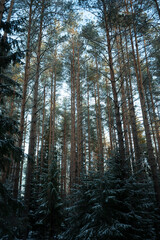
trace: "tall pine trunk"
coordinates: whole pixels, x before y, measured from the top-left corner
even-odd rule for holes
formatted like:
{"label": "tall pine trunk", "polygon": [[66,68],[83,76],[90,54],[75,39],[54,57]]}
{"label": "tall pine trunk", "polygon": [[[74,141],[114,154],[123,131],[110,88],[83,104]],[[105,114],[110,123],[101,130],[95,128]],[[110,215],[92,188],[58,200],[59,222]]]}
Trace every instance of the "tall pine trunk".
{"label": "tall pine trunk", "polygon": [[[50,128],[50,144],[49,151],[48,168],[48,172],[50,171],[50,167],[52,162],[53,159],[54,161],[55,151],[55,123],[56,107],[56,96],[57,80],[57,68],[56,64],[57,60],[57,51],[55,48],[54,57],[54,65],[53,67],[51,88],[53,88],[53,93],[51,93],[51,99],[53,99],[53,104],[51,108],[51,114],[50,112],[51,116],[50,123],[51,123]],[[54,87],[52,87],[53,85],[53,79],[54,81]]]}
{"label": "tall pine trunk", "polygon": [[54,66],[54,81],[53,96],[53,108],[52,117],[53,115],[52,120],[53,120],[52,125],[52,146],[53,156],[54,158],[55,148],[55,121],[56,117],[55,119],[56,111],[56,96],[57,80],[57,68],[56,64],[57,58],[57,50],[55,50],[54,59],[55,59]]}
{"label": "tall pine trunk", "polygon": [[39,34],[38,39],[37,59],[37,61],[36,72],[34,88],[33,105],[32,109],[31,126],[29,144],[29,150],[28,154],[29,154],[27,165],[26,181],[25,192],[25,202],[28,208],[28,206],[29,206],[31,190],[31,184],[33,169],[34,163],[34,159],[36,143],[36,139],[37,131],[36,133],[37,123],[37,116],[38,98],[38,89],[39,83],[40,65],[40,55],[41,51],[42,35],[42,29],[43,25],[44,13],[45,6],[44,4],[45,0],[42,0],[40,22]]}
{"label": "tall pine trunk", "polygon": [[[128,49],[128,45],[127,41],[126,32],[125,33],[125,38],[126,48],[125,46],[126,52],[126,58],[127,62],[126,65],[128,70],[126,72],[126,87],[127,95],[129,106],[129,111],[131,126],[132,130],[133,140],[135,153],[135,157],[137,164],[140,160],[141,154],[141,151],[138,136],[138,132],[136,122],[136,116],[134,103],[133,96],[132,82],[131,78],[130,63]],[[125,61],[123,57],[123,61],[125,64]],[[124,57],[124,54],[123,55]]]}
{"label": "tall pine trunk", "polygon": [[51,76],[51,94],[50,107],[50,111],[49,126],[49,136],[48,151],[48,165],[50,165],[51,151],[52,135],[52,127],[53,113],[52,115],[53,109],[53,82],[54,74],[54,70],[52,67]]}
{"label": "tall pine trunk", "polygon": [[5,4],[6,0],[1,0],[0,3],[0,26],[1,24],[1,23],[3,15]]}
{"label": "tall pine trunk", "polygon": [[[12,10],[13,10],[14,2],[16,0],[11,0],[9,11],[7,18],[7,23],[9,23],[11,18]],[[3,38],[5,42],[7,37],[7,32],[4,32]]]}
{"label": "tall pine trunk", "polygon": [[[150,124],[151,129],[151,133],[153,140],[155,152],[158,160],[159,160],[158,157],[158,148],[156,138],[155,131],[153,123],[152,115],[151,111],[151,107],[150,100],[148,95],[147,88],[148,87],[144,86],[145,96],[147,104],[148,112]],[[159,162],[158,163],[159,165]]]}
{"label": "tall pine trunk", "polygon": [[[22,184],[23,174],[24,160],[24,159],[23,157],[20,165],[20,184],[19,182],[20,186],[20,193],[22,189]],[[24,135],[23,139],[24,137],[23,144],[23,148],[24,150],[26,146],[26,142],[27,128],[27,118],[25,121],[24,131]]]}
{"label": "tall pine trunk", "polygon": [[80,175],[82,171],[83,165],[83,154],[82,137],[82,118],[81,101],[81,90],[80,73],[80,62],[79,60],[80,54],[79,52],[80,50],[78,45],[78,52],[77,63],[78,67],[77,72],[77,79],[76,83],[77,91],[77,149],[78,153],[77,160],[77,175],[78,179],[80,179]]}
{"label": "tall pine trunk", "polygon": [[[136,51],[137,57],[137,61],[136,58],[131,30],[130,26],[129,25],[129,30],[132,48],[132,52],[134,63],[135,71],[136,75],[137,83],[139,94],[143,119],[147,144],[148,154],[148,162],[151,168],[155,192],[156,197],[158,205],[160,206],[160,189],[158,177],[157,172],[157,164],[155,158],[153,149],[151,136],[148,118],[146,106],[144,89],[140,62],[138,44],[136,30],[134,23],[133,26],[135,41]],[[126,6],[127,13],[129,13],[128,10],[127,3]],[[131,2],[131,6],[132,8],[132,4]]]}
{"label": "tall pine trunk", "polygon": [[[114,100],[114,104],[116,119],[116,124],[118,137],[119,151],[121,161],[122,169],[123,169],[125,162],[125,151],[123,135],[121,120],[120,113],[120,109],[118,100],[118,96],[116,88],[116,82],[114,70],[113,66],[113,62],[111,46],[111,42],[110,38],[109,29],[108,18],[106,10],[106,5],[104,0],[101,0],[103,5],[103,10],[105,23],[105,27],[107,40],[108,49],[109,63],[110,73],[112,89]],[[124,174],[125,176],[125,173]]]}
{"label": "tall pine trunk", "polygon": [[63,120],[63,145],[62,154],[61,169],[61,195],[63,198],[66,194],[66,178],[67,162],[67,125],[66,112],[66,108],[65,110]]}
{"label": "tall pine trunk", "polygon": [[94,92],[95,108],[96,120],[96,124],[97,140],[97,144],[96,151],[97,155],[96,157],[97,161],[96,165],[98,166],[96,166],[98,171],[99,171],[99,167],[100,161],[99,162],[100,158],[99,160],[100,156],[100,141],[99,132],[99,128],[98,113],[98,109],[97,96],[96,85],[94,81]]}
{"label": "tall pine trunk", "polygon": [[42,130],[41,145],[40,160],[40,173],[42,173],[43,164],[44,152],[44,138],[45,122],[45,114],[46,110],[45,112],[46,98],[46,82],[44,86],[43,97],[43,111],[42,126]]}
{"label": "tall pine trunk", "polygon": [[[18,141],[18,147],[22,147],[23,138],[24,128],[25,109],[26,104],[27,92],[29,76],[30,62],[30,40],[32,17],[32,6],[33,0],[31,0],[30,4],[29,17],[28,29],[27,40],[27,47],[26,58],[25,71],[23,87],[23,91],[21,107],[20,127],[20,133]],[[14,182],[13,193],[14,198],[17,198],[18,194],[18,187],[19,179],[20,163],[17,163],[16,168],[15,178]]]}
{"label": "tall pine trunk", "polygon": [[[124,83],[125,85],[124,79],[123,68],[121,58],[120,49],[120,45],[119,38],[121,37],[116,36],[116,41],[118,52],[118,59],[120,74],[120,83],[121,97],[122,101],[121,99],[122,105],[122,115],[123,125],[124,133],[125,143],[126,155],[129,156],[129,144],[127,128],[128,123],[127,120],[128,117],[127,114],[128,111],[126,110],[128,109],[126,99],[125,92],[125,88]],[[122,49],[122,44],[121,46],[121,51]],[[123,55],[122,58],[123,60]],[[120,33],[119,34],[120,36]]]}
{"label": "tall pine trunk", "polygon": [[75,126],[75,52],[74,41],[72,38],[72,48],[71,65],[71,154],[70,171],[70,189],[71,189],[76,180],[76,167],[77,169],[76,163],[77,165],[76,158],[76,149]]}
{"label": "tall pine trunk", "polygon": [[98,130],[99,145],[98,154],[99,152],[98,161],[98,168],[101,173],[105,172],[104,171],[104,159],[103,148],[102,131],[102,123],[101,118],[102,120],[101,111],[100,98],[99,81],[98,67],[97,56],[96,58],[96,78],[97,94],[98,99],[97,104],[97,114]]}
{"label": "tall pine trunk", "polygon": [[149,92],[151,103],[151,105],[153,113],[153,118],[155,119],[153,119],[155,126],[155,134],[157,139],[158,145],[158,151],[157,155],[159,167],[160,170],[160,136],[159,132],[160,132],[157,120],[157,116],[155,108],[155,104],[154,103],[152,91],[151,80],[151,75],[149,69],[148,59],[147,55],[146,46],[145,39],[144,42],[145,56],[146,62],[147,74],[148,78]]}
{"label": "tall pine trunk", "polygon": [[107,78],[106,79],[106,83],[107,99],[107,108],[106,110],[108,114],[108,123],[109,131],[110,147],[110,151],[112,152],[114,147],[113,140],[113,122],[111,110],[111,105],[109,91],[109,86]]}
{"label": "tall pine trunk", "polygon": [[88,169],[90,173],[91,170],[91,141],[90,126],[90,102],[89,89],[90,91],[89,86],[89,80],[87,75],[87,117],[88,133],[87,131],[88,135],[88,156],[89,164]]}

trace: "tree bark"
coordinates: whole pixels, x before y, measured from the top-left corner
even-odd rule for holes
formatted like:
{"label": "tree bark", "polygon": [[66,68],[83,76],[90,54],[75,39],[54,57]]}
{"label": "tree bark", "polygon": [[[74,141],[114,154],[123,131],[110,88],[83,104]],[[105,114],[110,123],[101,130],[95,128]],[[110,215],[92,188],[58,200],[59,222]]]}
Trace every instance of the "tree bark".
{"label": "tree bark", "polygon": [[70,172],[70,189],[71,189],[76,180],[76,150],[75,127],[75,52],[74,45],[74,41],[72,38],[72,51],[71,68],[71,155]]}
{"label": "tree bark", "polygon": [[[39,151],[40,137],[40,119],[39,120],[37,126],[37,138],[36,151],[36,167],[38,167],[39,163],[39,156],[38,155]],[[39,117],[40,118],[40,115]]]}
{"label": "tree bark", "polygon": [[87,117],[88,123],[87,121],[88,125],[88,155],[89,163],[89,167],[88,169],[90,173],[91,169],[91,143],[90,128],[90,104],[89,89],[89,79],[87,82],[87,111],[88,115]]}
{"label": "tree bark", "polygon": [[[11,22],[10,21],[11,16],[14,4],[14,1],[16,0],[11,0],[9,11],[7,19],[7,23]],[[7,37],[7,32],[4,32],[3,38],[5,42]]]}
{"label": "tree bark", "polygon": [[53,109],[53,82],[54,74],[54,70],[52,67],[51,76],[51,94],[50,109],[50,113],[49,128],[49,137],[48,152],[48,159],[49,157],[48,161],[48,165],[50,165],[51,152],[52,136],[52,127],[53,113],[52,115]]}
{"label": "tree bark", "polygon": [[65,110],[63,120],[63,146],[62,155],[61,170],[61,195],[63,198],[66,194],[66,171],[67,161],[66,163],[67,159],[67,125],[66,112],[66,108]]}
{"label": "tree bark", "polygon": [[108,120],[109,133],[110,143],[110,150],[112,153],[113,149],[113,128],[112,123],[113,125],[113,120],[111,116],[111,106],[109,92],[109,87],[108,82],[106,77],[106,83],[107,99],[107,104]]}
{"label": "tree bark", "polygon": [[[24,159],[22,158],[20,169],[20,193],[22,189],[22,183],[23,173],[23,169]],[[24,128],[24,135],[23,139],[24,137],[23,146],[24,151],[25,149],[26,144],[26,140],[27,126],[27,118],[26,121],[26,126]]]}
{"label": "tree bark", "polygon": [[98,100],[97,117],[98,127],[99,131],[98,129],[99,137],[98,135],[99,141],[98,140],[99,144],[99,149],[98,164],[98,168],[101,173],[105,172],[104,171],[104,159],[103,148],[102,131],[102,124],[101,117],[102,119],[101,112],[100,97],[99,84],[99,80],[98,67],[97,56],[96,59],[96,80],[97,88]]}
{"label": "tree bark", "polygon": [[97,169],[99,172],[100,158],[100,139],[99,134],[100,136],[99,132],[99,128],[98,113],[98,109],[97,96],[96,85],[94,81],[94,91],[95,107],[96,119],[96,123],[97,139],[97,145],[96,150],[97,156],[96,155],[97,162],[96,164],[98,165],[96,167]]}
{"label": "tree bark", "polygon": [[157,11],[160,19],[160,10],[157,0],[154,0],[154,1],[156,5]]}
{"label": "tree bark", "polygon": [[43,163],[44,153],[43,149],[44,151],[44,134],[45,120],[45,112],[46,98],[46,83],[44,84],[43,99],[43,112],[42,127],[42,132],[41,145],[40,160],[40,173],[42,173]]}
{"label": "tree bark", "polygon": [[[29,77],[30,61],[30,40],[31,28],[32,18],[31,20],[32,14],[32,8],[33,0],[31,0],[30,4],[29,17],[28,31],[27,38],[27,46],[26,59],[25,72],[23,88],[23,92],[21,105],[21,109],[20,126],[20,132],[18,142],[18,147],[21,148],[22,146],[23,139],[24,127],[24,119],[25,113],[26,99],[27,95],[28,81]],[[15,177],[13,191],[13,195],[15,199],[17,199],[18,193],[19,174],[20,168],[20,163],[17,163]]]}
{"label": "tree bark", "polygon": [[44,15],[45,3],[44,5],[45,0],[42,0],[41,14],[40,19],[40,25],[38,41],[37,60],[36,73],[36,77],[34,87],[34,95],[32,111],[31,127],[30,134],[29,146],[29,150],[28,154],[29,154],[27,165],[26,181],[25,194],[25,202],[28,208],[28,206],[29,206],[31,190],[31,185],[32,175],[34,163],[34,159],[36,142],[36,136],[37,118],[37,114],[38,96],[39,76],[40,72],[40,56],[41,50],[42,36],[42,32]]}
{"label": "tree bark", "polygon": [[52,117],[51,126],[52,136],[50,140],[51,140],[50,151],[48,163],[48,172],[50,167],[50,166],[52,162],[53,159],[54,161],[55,149],[55,122],[56,106],[56,95],[57,79],[57,68],[56,64],[57,60],[57,50],[56,48],[54,54],[54,58],[53,75],[54,82],[53,93],[53,107],[51,113]]}
{"label": "tree bark", "polygon": [[[155,148],[154,147],[156,155],[158,160],[159,160],[158,157],[158,148],[156,140],[155,131],[153,124],[153,123],[152,119],[153,120],[151,115],[151,111],[150,98],[149,100],[147,89],[145,85],[144,88],[146,99],[148,111],[149,119],[151,128],[152,132],[151,130],[152,133],[153,141]],[[158,163],[159,165],[159,162]]]}
{"label": "tree bark", "polygon": [[119,152],[121,161],[122,169],[123,169],[125,162],[125,150],[124,145],[123,134],[121,122],[120,111],[118,99],[116,87],[116,81],[114,72],[113,63],[111,47],[110,37],[109,33],[108,18],[106,10],[105,0],[101,0],[103,5],[104,18],[105,22],[106,36],[107,36],[108,50],[109,62],[110,72],[112,88],[113,95],[114,99],[114,103],[116,118],[116,123],[118,138],[119,148]]}
{"label": "tree bark", "polygon": [[[122,69],[123,69],[122,64],[120,53],[120,48],[119,44],[120,46],[119,40],[117,34],[116,36],[116,41],[118,52],[118,59],[120,74],[120,85],[121,91],[122,107],[122,115],[123,125],[124,133],[125,143],[126,155],[129,156],[129,144],[127,128],[128,123],[127,122],[127,117],[128,119],[127,113],[128,113],[127,109],[128,109],[126,100],[124,84],[124,78],[123,74],[124,76]],[[121,51],[122,49],[122,44],[121,46]],[[122,60],[123,58],[125,56],[122,56]],[[119,34],[120,36],[120,33]]]}
{"label": "tree bark", "polygon": [[139,74],[138,84],[141,103],[142,112],[143,116],[143,120],[145,129],[146,138],[147,142],[148,154],[148,160],[151,168],[154,184],[156,196],[159,205],[160,207],[160,191],[159,180],[157,174],[157,166],[155,158],[153,149],[151,136],[149,124],[146,107],[145,101],[145,97],[143,85],[142,75],[140,63],[138,46],[137,37],[135,31],[135,41],[136,45],[137,59]]}
{"label": "tree bark", "polygon": [[[160,207],[160,190],[159,181],[157,173],[157,166],[153,150],[151,135],[149,125],[148,117],[146,107],[144,90],[143,83],[141,68],[139,54],[138,43],[137,38],[135,25],[133,24],[134,33],[136,50],[137,58],[137,62],[136,59],[133,42],[130,26],[129,29],[131,42],[132,48],[132,52],[133,56],[134,64],[136,75],[137,83],[140,99],[141,106],[143,118],[143,120],[145,131],[146,138],[148,151],[148,162],[151,168],[152,175],[154,186],[156,199],[157,199],[158,206]],[[128,8],[126,3],[126,8],[128,14]],[[132,3],[130,0],[131,6],[132,8]],[[132,12],[133,14],[133,9]]]}
{"label": "tree bark", "polygon": [[0,26],[1,24],[1,23],[3,15],[5,4],[6,0],[1,0],[0,3]]}
{"label": "tree bark", "polygon": [[146,46],[145,40],[144,39],[144,44],[145,54],[146,64],[147,72],[149,83],[149,91],[151,103],[154,119],[153,120],[155,124],[155,131],[158,144],[158,154],[157,152],[158,156],[157,154],[159,168],[160,170],[160,132],[159,127],[157,121],[157,116],[155,108],[155,104],[154,103],[152,91],[151,80],[151,75],[149,69],[148,59],[147,55]]}
{"label": "tree bark", "polygon": [[78,52],[77,63],[78,67],[77,72],[77,79],[76,83],[77,91],[77,149],[78,153],[77,160],[77,174],[78,180],[80,179],[80,175],[82,171],[83,165],[83,155],[82,138],[82,118],[81,101],[81,91],[80,74],[80,69],[79,54],[79,45],[78,47]]}
{"label": "tree bark", "polygon": [[53,156],[54,158],[55,148],[55,122],[56,106],[56,96],[57,80],[57,68],[56,64],[57,58],[57,50],[55,50],[54,59],[55,59],[54,66],[54,82],[53,97],[53,114],[52,112],[53,116],[52,129],[52,144]]}
{"label": "tree bark", "polygon": [[[127,59],[127,63],[126,65],[128,70],[126,72],[126,89],[128,98],[129,108],[129,112],[131,125],[132,131],[133,139],[135,154],[135,159],[137,163],[139,162],[141,155],[141,151],[138,136],[138,134],[136,122],[136,116],[134,103],[133,96],[132,82],[131,79],[130,63],[128,50],[128,46],[126,34],[125,32],[126,53]],[[125,62],[124,58],[123,61],[124,62]]]}

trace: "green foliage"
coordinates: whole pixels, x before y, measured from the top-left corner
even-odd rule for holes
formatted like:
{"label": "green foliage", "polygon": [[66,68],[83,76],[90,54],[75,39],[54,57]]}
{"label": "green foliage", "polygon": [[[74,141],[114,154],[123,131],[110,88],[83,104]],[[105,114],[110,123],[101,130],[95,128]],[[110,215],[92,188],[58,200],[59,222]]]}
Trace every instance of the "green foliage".
{"label": "green foliage", "polygon": [[12,97],[21,97],[17,89],[19,86],[17,83],[5,74],[5,70],[8,70],[11,63],[15,63],[20,61],[21,54],[19,51],[18,42],[14,39],[8,38],[4,38],[3,31],[11,34],[18,29],[17,23],[9,23],[2,21],[0,28],[0,180],[2,183],[0,181],[0,238],[3,239],[15,239],[15,238],[23,235],[24,228],[25,224],[25,219],[23,215],[24,210],[21,204],[12,198],[12,196],[10,192],[4,183],[6,181],[9,168],[11,161],[20,161],[22,156],[22,150],[17,147],[18,128],[18,124],[17,120],[12,117],[10,113],[11,111],[9,101],[13,101]]}
{"label": "green foliage", "polygon": [[[18,132],[18,128],[17,119],[13,119],[10,115],[11,110],[8,106],[11,97],[20,97],[20,93],[18,92],[19,88],[19,84],[17,83],[9,77],[5,75],[5,69],[7,69],[11,63],[16,64],[14,63],[20,62],[20,58],[23,56],[19,48],[18,42],[13,38],[10,37],[11,34],[20,30],[18,26],[19,22],[17,21],[9,23],[4,21],[2,21],[0,28],[1,32],[0,33],[0,108],[0,164],[0,170],[9,165],[12,159],[13,159],[19,162],[22,156],[22,151],[16,145],[17,136]],[[4,38],[3,34],[3,30],[4,31],[9,34],[9,37]]]}
{"label": "green foliage", "polygon": [[71,197],[73,203],[72,206],[66,209],[66,219],[64,231],[60,239],[81,240],[79,239],[90,240],[88,239],[97,240],[104,240],[108,239],[112,240],[143,239],[156,239],[155,228],[155,222],[158,221],[155,212],[154,196],[152,186],[148,181],[144,182],[138,182],[136,176],[130,176],[126,179],[122,178],[121,170],[119,162],[119,156],[117,155],[111,159],[108,167],[108,171],[102,176],[96,173],[92,173],[84,178],[79,186],[78,185]]}
{"label": "green foliage", "polygon": [[43,213],[42,221],[46,226],[46,224],[50,225],[50,228],[55,228],[55,232],[59,224],[60,227],[60,222],[62,217],[61,214],[61,207],[62,205],[59,192],[59,185],[58,180],[59,172],[57,168],[57,165],[55,161],[53,161],[51,165],[48,174],[48,168],[46,174],[43,175],[43,180],[42,185],[43,191],[41,191],[40,202],[41,203],[40,205],[39,212]]}
{"label": "green foliage", "polygon": [[[13,34],[21,31],[22,32],[24,30],[19,27],[21,23],[17,19],[17,21],[8,22],[2,21],[1,25],[0,26],[1,31],[0,34],[0,67],[4,69],[6,69],[10,63],[16,64],[14,63],[20,63],[23,55],[23,52],[20,50],[18,41],[10,36]],[[8,33],[9,37],[4,38],[3,34],[4,32]]]}
{"label": "green foliage", "polygon": [[34,237],[38,238],[47,239],[54,236],[58,233],[60,232],[61,225],[62,219],[62,202],[60,196],[59,189],[59,185],[58,181],[59,171],[58,172],[56,161],[53,161],[48,171],[48,164],[44,164],[40,178],[37,173],[41,171],[39,167],[35,172],[34,176],[35,176],[32,183],[32,195],[30,205],[30,211],[29,216],[30,228],[34,233]]}
{"label": "green foliage", "polygon": [[24,232],[26,223],[26,219],[24,215],[24,208],[22,204],[18,201],[18,202],[14,200],[8,190],[0,182],[0,210],[1,208],[0,215],[0,239],[9,239],[11,240],[16,238],[14,237],[22,237]]}
{"label": "green foliage", "polygon": [[10,165],[10,164],[13,158],[16,161],[20,161],[22,156],[22,150],[16,146],[15,147],[15,142],[16,140],[14,136],[14,134],[16,134],[18,133],[17,122],[14,120],[8,117],[4,117],[3,115],[0,115],[0,160],[1,158],[0,165],[0,169],[2,169],[4,170],[6,165]]}

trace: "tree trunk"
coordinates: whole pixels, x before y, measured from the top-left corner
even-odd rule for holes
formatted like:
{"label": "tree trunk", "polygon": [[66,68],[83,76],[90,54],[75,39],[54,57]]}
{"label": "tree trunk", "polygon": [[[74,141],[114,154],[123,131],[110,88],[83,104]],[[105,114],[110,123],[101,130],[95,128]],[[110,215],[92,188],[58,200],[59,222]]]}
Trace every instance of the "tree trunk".
{"label": "tree trunk", "polygon": [[[128,110],[127,112],[128,107],[127,106],[125,92],[124,83],[124,79],[122,67],[122,63],[120,53],[119,39],[118,38],[116,34],[116,41],[118,52],[118,60],[120,71],[120,85],[121,91],[122,107],[122,116],[124,132],[125,144],[127,158],[129,155],[129,143],[128,138],[127,125],[128,125],[127,121],[128,115],[127,117]],[[121,46],[121,51],[122,49],[122,44]],[[124,56],[122,56],[122,60],[123,58]],[[123,53],[121,54],[123,55]]]}
{"label": "tree trunk", "polygon": [[50,125],[49,130],[49,137],[48,152],[48,165],[50,165],[51,151],[52,135],[52,123],[53,113],[52,115],[53,109],[53,82],[54,74],[54,70],[52,67],[51,78],[51,94],[50,109],[50,114],[49,127]]}
{"label": "tree trunk", "polygon": [[89,90],[89,79],[87,82],[87,105],[88,103],[87,108],[88,117],[87,115],[88,120],[87,118],[88,122],[87,122],[88,124],[88,153],[89,165],[88,169],[90,173],[91,169],[91,143],[90,128],[90,105]]}
{"label": "tree trunk", "polygon": [[149,159],[148,160],[151,168],[154,184],[156,196],[159,205],[160,207],[160,191],[159,180],[157,174],[157,166],[155,158],[153,149],[151,136],[149,124],[146,107],[145,101],[145,97],[143,85],[142,75],[140,63],[138,46],[137,37],[135,31],[135,39],[136,45],[137,59],[139,74],[139,78],[138,85],[140,97],[142,112],[143,116],[143,120],[145,129],[146,138],[147,142],[148,154]]}
{"label": "tree trunk", "polygon": [[96,58],[96,81],[97,87],[98,101],[97,116],[98,122],[98,126],[99,132],[98,130],[99,136],[98,135],[99,141],[99,153],[98,160],[99,158],[98,164],[98,168],[101,173],[105,172],[104,171],[104,160],[103,147],[102,132],[102,124],[101,117],[102,119],[101,112],[100,98],[99,85],[99,80],[98,67],[97,56]]}
{"label": "tree trunk", "polygon": [[146,62],[147,73],[149,82],[149,91],[151,103],[153,114],[154,118],[153,120],[155,124],[155,130],[156,136],[158,143],[158,156],[157,154],[159,168],[160,170],[160,134],[159,134],[160,132],[159,127],[157,121],[157,116],[155,108],[155,106],[152,93],[151,79],[151,75],[149,70],[148,59],[146,49],[146,44],[144,39],[145,56]]}
{"label": "tree trunk", "polygon": [[75,182],[76,178],[76,150],[75,127],[75,53],[74,44],[74,40],[72,40],[72,51],[71,68],[71,155],[70,172],[70,190]]}
{"label": "tree trunk", "polygon": [[53,116],[52,129],[52,144],[53,156],[54,158],[55,148],[55,122],[56,106],[56,95],[57,79],[57,68],[56,64],[57,58],[57,50],[55,50],[54,60],[55,59],[54,65],[55,63],[54,68],[54,82],[53,97],[53,114],[52,112]]}
{"label": "tree trunk", "polygon": [[57,68],[56,64],[57,58],[57,50],[55,50],[54,57],[53,76],[54,80],[53,97],[53,107],[51,113],[52,117],[51,118],[51,126],[52,132],[50,146],[50,151],[48,163],[48,172],[50,167],[50,166],[52,162],[53,159],[54,161],[55,149],[55,122],[56,106],[56,95],[57,79]]}
{"label": "tree trunk", "polygon": [[39,151],[40,137],[40,117],[39,115],[39,120],[37,126],[37,138],[36,151],[36,167],[38,167],[39,163],[39,156],[38,155]]}
{"label": "tree trunk", "polygon": [[82,118],[81,101],[81,91],[80,74],[80,70],[79,53],[79,45],[78,48],[78,56],[77,63],[78,67],[77,72],[77,80],[76,84],[77,90],[77,149],[78,153],[77,162],[77,175],[78,179],[80,179],[80,175],[82,171],[83,163],[83,155],[82,138],[82,134],[81,136],[82,130]]}
{"label": "tree trunk", "polygon": [[95,105],[96,120],[97,139],[97,149],[96,147],[97,151],[96,150],[97,154],[97,157],[96,155],[97,163],[96,162],[97,166],[96,166],[98,171],[99,171],[100,161],[100,144],[99,129],[98,114],[97,98],[97,94],[95,82],[94,83],[94,91]]}
{"label": "tree trunk", "polygon": [[[157,172],[157,166],[153,150],[151,135],[149,125],[148,117],[146,107],[144,90],[143,86],[143,82],[141,69],[139,55],[138,43],[137,39],[136,30],[135,26],[133,24],[135,39],[136,50],[137,58],[137,62],[136,59],[133,42],[130,26],[129,29],[131,41],[133,58],[134,62],[135,71],[136,75],[137,83],[140,99],[141,106],[143,118],[143,120],[145,131],[146,138],[148,151],[148,161],[151,168],[155,192],[156,197],[158,205],[160,206],[160,189],[158,177]],[[128,14],[128,8],[126,3],[126,8]],[[130,0],[131,4],[131,8],[132,7],[132,3]],[[139,71],[139,75],[138,73]]]}
{"label": "tree trunk", "polygon": [[0,26],[1,24],[1,23],[3,15],[5,4],[6,0],[1,0],[0,3]]}
{"label": "tree trunk", "polygon": [[45,112],[46,98],[46,82],[44,86],[43,103],[43,112],[42,127],[42,131],[41,146],[40,161],[40,173],[42,173],[43,164],[44,150],[43,152],[44,148],[44,134],[45,120]]}
{"label": "tree trunk", "polygon": [[[103,4],[103,8],[105,24],[106,34],[107,38],[108,48],[109,62],[110,72],[112,88],[113,95],[114,99],[114,103],[116,118],[116,123],[118,138],[119,148],[119,152],[121,161],[122,169],[123,169],[125,162],[125,150],[124,145],[123,134],[121,122],[120,111],[119,106],[117,93],[116,86],[116,82],[113,65],[113,62],[111,48],[110,37],[109,33],[108,18],[106,10],[105,0],[101,0]],[[125,173],[124,174],[125,176]]]}
{"label": "tree trunk", "polygon": [[111,107],[110,100],[109,91],[109,87],[108,82],[106,77],[106,84],[107,98],[107,105],[108,119],[109,134],[110,142],[110,151],[113,151],[113,128],[112,130],[113,126],[112,127],[113,122],[111,116]]}
{"label": "tree trunk", "polygon": [[88,171],[87,170],[87,145],[86,141],[87,137],[86,139],[86,135],[84,132],[84,173],[85,175]]}
{"label": "tree trunk", "polygon": [[154,0],[154,2],[155,2],[158,13],[160,19],[160,10],[157,0]]}
{"label": "tree trunk", "polygon": [[42,38],[42,30],[44,14],[45,5],[44,4],[45,0],[42,0],[42,4],[40,21],[40,25],[38,41],[37,60],[36,73],[36,77],[34,87],[34,95],[32,111],[31,127],[30,134],[29,146],[29,150],[28,154],[29,154],[27,165],[26,181],[25,194],[25,201],[27,206],[29,206],[31,190],[31,185],[32,175],[34,163],[34,159],[36,142],[36,136],[37,118],[37,114],[38,96],[38,87],[39,83],[40,65],[40,57]]}
{"label": "tree trunk", "polygon": [[61,195],[63,198],[66,194],[66,169],[67,153],[67,138],[66,140],[67,134],[67,123],[66,114],[66,110],[65,108],[63,123],[63,146],[62,155],[61,170]]}
{"label": "tree trunk", "polygon": [[128,127],[127,125],[128,129],[128,133],[129,141],[130,153],[130,157],[129,155],[130,159],[131,170],[133,173],[134,169],[134,153],[132,141],[133,137],[133,134],[131,134],[131,127],[128,121]]}
{"label": "tree trunk", "polygon": [[[22,183],[23,173],[23,169],[24,159],[22,159],[20,169],[20,193],[22,189]],[[24,135],[23,139],[24,137],[23,146],[24,151],[25,149],[26,143],[26,139],[27,125],[27,118],[26,121],[26,126],[24,128]]]}
{"label": "tree trunk", "polygon": [[[126,32],[125,33],[126,51],[127,59],[127,63],[126,65],[128,70],[126,72],[126,89],[128,98],[129,108],[129,112],[131,125],[132,131],[133,139],[135,154],[135,159],[137,163],[140,161],[141,153],[140,145],[139,143],[137,127],[136,122],[136,116],[134,102],[133,97],[133,93],[131,77],[130,65],[128,49],[128,45],[127,41]],[[125,62],[124,58],[123,61],[124,62]]]}
{"label": "tree trunk", "polygon": [[[30,63],[30,38],[31,28],[32,18],[31,20],[32,12],[32,6],[33,0],[31,0],[30,4],[29,17],[28,31],[27,40],[27,46],[26,59],[25,72],[23,88],[23,93],[22,98],[21,109],[20,126],[20,132],[18,142],[18,147],[21,148],[22,146],[23,139],[24,125],[25,108],[26,104],[27,91],[28,85],[29,73]],[[20,168],[20,163],[17,163],[15,177],[13,191],[13,195],[15,199],[17,199],[18,193],[19,174]]]}
{"label": "tree trunk", "polygon": [[[11,22],[10,21],[11,16],[14,4],[14,1],[16,0],[11,0],[9,11],[7,19],[7,23]],[[7,32],[4,32],[3,38],[5,42],[7,37]]]}
{"label": "tree trunk", "polygon": [[[153,140],[155,148],[154,147],[156,155],[158,160],[159,160],[158,157],[158,148],[156,140],[155,132],[152,119],[151,111],[150,98],[149,100],[147,89],[145,85],[144,88],[146,99],[148,111],[150,123]],[[159,162],[158,163],[159,165]]]}

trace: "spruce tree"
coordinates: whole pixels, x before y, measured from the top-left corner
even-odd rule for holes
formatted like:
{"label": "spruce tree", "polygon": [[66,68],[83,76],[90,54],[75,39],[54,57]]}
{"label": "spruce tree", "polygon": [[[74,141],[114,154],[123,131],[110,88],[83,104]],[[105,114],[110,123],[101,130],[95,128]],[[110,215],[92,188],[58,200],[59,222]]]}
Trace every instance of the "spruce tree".
{"label": "spruce tree", "polygon": [[[19,102],[21,95],[21,89],[19,84],[15,81],[7,74],[7,70],[10,69],[11,65],[21,61],[22,54],[19,49],[18,42],[13,38],[11,38],[11,34],[16,34],[17,30],[19,27],[19,21],[10,22],[10,23],[2,19],[0,27],[0,210],[0,239],[14,239],[19,236],[20,232],[23,228],[22,223],[22,215],[19,213],[22,209],[22,205],[12,198],[12,188],[11,184],[8,184],[11,176],[11,167],[14,162],[18,162],[21,160],[23,153],[21,149],[17,147],[18,129],[18,125],[17,118],[12,117],[9,111],[11,111],[9,102],[14,95]],[[3,35],[5,31],[9,37]]]}
{"label": "spruce tree", "polygon": [[136,174],[128,176],[129,177],[124,179],[123,172],[128,169],[121,170],[120,157],[118,152],[110,160],[108,164],[108,171],[103,176],[93,172],[87,176],[83,176],[80,187],[76,187],[75,191],[71,197],[73,203],[70,207],[66,209],[66,218],[64,231],[60,239],[80,240],[81,239],[87,240],[91,239],[96,240],[103,240],[108,239],[113,240],[142,239],[146,239],[150,240],[157,239],[157,230],[155,226],[160,220],[156,212],[156,199],[155,201],[153,186],[150,179],[146,179],[142,182],[138,181]]}

